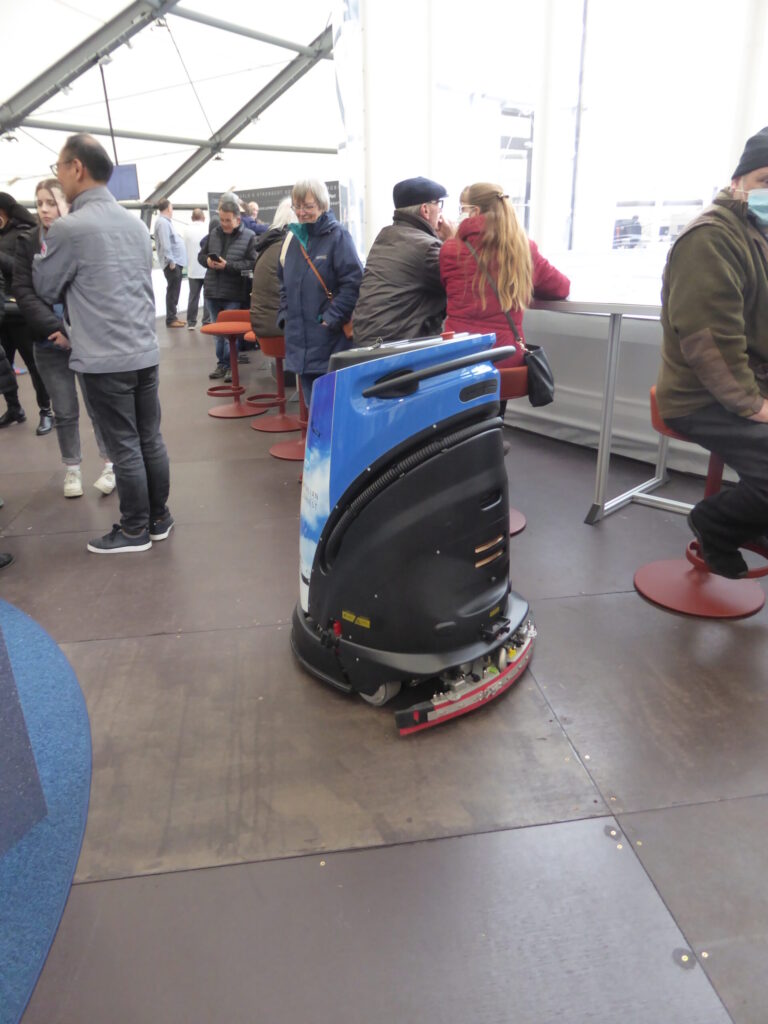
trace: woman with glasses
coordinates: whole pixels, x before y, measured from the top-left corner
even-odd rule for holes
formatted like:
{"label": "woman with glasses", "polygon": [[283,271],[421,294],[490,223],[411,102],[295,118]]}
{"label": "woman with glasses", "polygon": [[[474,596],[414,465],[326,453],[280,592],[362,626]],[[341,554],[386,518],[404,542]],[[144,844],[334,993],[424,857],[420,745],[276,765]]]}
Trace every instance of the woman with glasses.
{"label": "woman with glasses", "polygon": [[[445,330],[496,333],[496,346],[515,345],[516,339],[508,317],[514,322],[519,336],[524,342],[522,327],[524,308],[532,298],[564,299],[569,295],[570,281],[543,257],[520,225],[509,199],[500,186],[489,183],[476,183],[462,190],[457,236],[443,243],[440,254],[441,279],[446,290],[447,306]],[[502,367],[523,365],[524,347],[519,344],[517,353],[495,365]]]}
{"label": "woman with glasses", "polygon": [[327,372],[331,354],[350,346],[345,332],[357,300],[362,274],[362,265],[349,232],[339,224],[331,210],[327,187],[321,180],[307,179],[294,184],[291,201],[299,223],[288,225],[289,233],[280,255],[278,270],[280,289],[279,327],[285,331],[286,354],[285,367],[299,375],[305,399],[309,406],[313,382]]}
{"label": "woman with glasses", "polygon": [[[81,452],[79,429],[79,406],[76,387],[77,374],[69,368],[70,344],[63,319],[63,307],[58,304],[51,309],[35,293],[32,280],[33,257],[42,251],[50,224],[67,214],[69,207],[58,179],[46,179],[37,185],[35,194],[38,219],[38,229],[21,237],[17,243],[14,267],[14,285],[18,304],[33,338],[35,362],[53,402],[53,421],[65,472],[63,492],[66,498],[82,497]],[[116,487],[114,471],[102,436],[89,405],[81,379],[81,392],[92,423],[103,470],[93,486],[103,494],[110,494]]]}

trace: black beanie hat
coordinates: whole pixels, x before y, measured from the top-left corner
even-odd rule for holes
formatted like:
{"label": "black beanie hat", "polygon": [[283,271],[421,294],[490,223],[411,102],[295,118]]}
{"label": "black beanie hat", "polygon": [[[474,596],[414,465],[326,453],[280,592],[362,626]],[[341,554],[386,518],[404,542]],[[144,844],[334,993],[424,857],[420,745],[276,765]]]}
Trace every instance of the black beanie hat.
{"label": "black beanie hat", "polygon": [[444,187],[436,182],[424,177],[415,177],[397,183],[393,189],[393,201],[396,209],[428,203],[446,197],[447,193]]}
{"label": "black beanie hat", "polygon": [[734,179],[762,167],[768,167],[768,127],[766,127],[748,139],[745,148],[738,165],[732,176]]}

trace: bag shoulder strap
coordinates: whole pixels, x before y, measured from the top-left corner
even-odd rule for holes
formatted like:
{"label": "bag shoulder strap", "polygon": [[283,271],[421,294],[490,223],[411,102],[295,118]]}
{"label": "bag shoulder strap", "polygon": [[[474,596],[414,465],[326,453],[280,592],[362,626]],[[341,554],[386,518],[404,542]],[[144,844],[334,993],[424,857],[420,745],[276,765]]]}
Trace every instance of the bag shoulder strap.
{"label": "bag shoulder strap", "polygon": [[333,300],[333,294],[327,287],[324,280],[311,259],[304,245],[297,239],[305,259],[320,283],[329,301]]}
{"label": "bag shoulder strap", "polygon": [[[518,344],[522,344],[522,339],[518,329],[509,311],[503,309],[504,314],[512,330],[515,340]],[[488,272],[487,277],[492,289],[501,307],[501,302],[496,284]],[[472,254],[479,267],[479,258],[477,252],[470,242],[465,239],[464,242]]]}
{"label": "bag shoulder strap", "polygon": [[282,245],[279,261],[282,267],[285,267],[286,256],[288,247],[294,235],[290,232],[287,232],[286,236]]}

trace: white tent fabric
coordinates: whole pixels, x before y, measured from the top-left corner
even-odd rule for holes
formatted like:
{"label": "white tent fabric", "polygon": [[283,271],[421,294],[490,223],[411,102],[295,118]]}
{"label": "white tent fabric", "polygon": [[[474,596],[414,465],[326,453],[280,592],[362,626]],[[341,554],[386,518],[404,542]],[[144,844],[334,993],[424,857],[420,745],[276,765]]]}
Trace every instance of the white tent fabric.
{"label": "white tent fabric", "polygon": [[[109,63],[91,68],[29,115],[34,120],[109,129],[101,73],[103,69],[114,129],[206,140],[297,55],[294,51],[168,14],[113,51]],[[126,0],[36,0],[32,5],[3,3],[3,60],[0,64],[0,104],[8,99],[128,6]],[[238,135],[235,142],[336,149],[341,133],[332,60],[322,60]],[[175,202],[203,202],[208,191],[276,184],[310,175],[327,179],[338,177],[336,155],[235,150],[227,149],[174,193]],[[330,24],[330,6],[308,0],[258,6],[239,0],[224,0],[220,3],[177,3],[177,10],[195,12],[305,46]],[[36,181],[48,174],[66,134],[19,125],[0,144],[0,187],[22,201],[31,200]],[[194,152],[196,147],[118,138],[115,143],[120,163],[136,162],[142,199]],[[113,146],[108,136],[98,136],[111,154]]]}

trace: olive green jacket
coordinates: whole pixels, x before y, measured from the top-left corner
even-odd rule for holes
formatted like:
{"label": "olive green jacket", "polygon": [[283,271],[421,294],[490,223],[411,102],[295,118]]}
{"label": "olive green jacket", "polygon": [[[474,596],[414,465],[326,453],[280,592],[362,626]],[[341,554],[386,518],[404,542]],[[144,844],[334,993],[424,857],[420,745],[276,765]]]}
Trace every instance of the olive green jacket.
{"label": "olive green jacket", "polygon": [[748,417],[760,410],[764,396],[768,397],[768,240],[751,219],[746,201],[734,200],[730,189],[723,189],[710,206],[685,228],[670,250],[663,278],[661,319],[663,330],[662,361],[657,383],[657,403],[663,420],[695,413],[715,401],[739,416]]}

